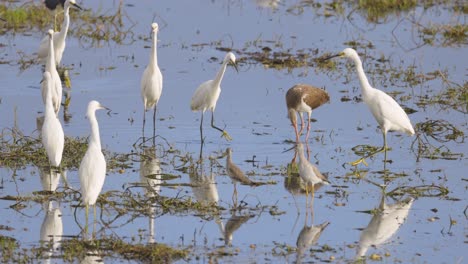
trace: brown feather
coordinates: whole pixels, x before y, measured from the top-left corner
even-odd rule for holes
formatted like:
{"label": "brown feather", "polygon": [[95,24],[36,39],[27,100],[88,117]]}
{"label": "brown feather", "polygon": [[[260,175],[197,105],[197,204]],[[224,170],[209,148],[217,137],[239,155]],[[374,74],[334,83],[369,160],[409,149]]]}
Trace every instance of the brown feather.
{"label": "brown feather", "polygon": [[305,84],[297,84],[288,90],[286,94],[286,103],[288,109],[296,109],[300,104],[302,100],[309,106],[313,109],[315,109],[324,104],[328,102],[330,98],[328,94],[325,90]]}

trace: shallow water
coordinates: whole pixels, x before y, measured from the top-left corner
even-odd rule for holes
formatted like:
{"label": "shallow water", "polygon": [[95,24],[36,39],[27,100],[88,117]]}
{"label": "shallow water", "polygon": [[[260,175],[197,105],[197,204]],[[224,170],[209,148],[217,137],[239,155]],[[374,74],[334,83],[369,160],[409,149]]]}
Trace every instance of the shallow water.
{"label": "shallow water", "polygon": [[[368,171],[364,180],[352,175],[354,168],[346,163],[358,158],[351,148],[363,144],[381,146],[381,133],[364,103],[340,101],[343,96],[361,96],[354,68],[342,60],[336,60],[338,71],[326,71],[318,68],[304,67],[291,70],[278,70],[244,62],[239,54],[239,73],[229,66],[222,83],[222,92],[215,112],[216,122],[233,136],[231,143],[221,138],[219,132],[209,127],[209,112],[205,117],[204,176],[204,188],[158,186],[159,194],[168,197],[190,197],[207,200],[219,198],[219,206],[226,208],[217,216],[201,216],[191,212],[156,212],[156,219],[141,215],[122,215],[106,227],[99,222],[97,237],[115,236],[134,243],[152,241],[190,250],[189,262],[319,262],[345,262],[356,259],[362,230],[378,230],[372,223],[378,222],[377,216],[360,212],[380,207],[382,190],[371,183],[383,184],[383,154],[368,160],[369,167],[358,166]],[[121,153],[140,152],[133,145],[141,137],[142,111],[140,92],[140,78],[149,56],[148,42],[139,37],[149,37],[151,21],[159,22],[158,60],[164,77],[163,94],[158,105],[157,142],[161,150],[172,147],[197,159],[200,147],[199,128],[200,114],[191,112],[189,106],[192,93],[200,83],[214,76],[225,53],[215,48],[224,47],[257,51],[266,45],[274,51],[295,52],[302,49],[318,49],[318,56],[341,51],[349,41],[373,44],[375,48],[358,48],[371,84],[387,92],[398,92],[397,101],[418,112],[409,115],[413,125],[430,120],[446,120],[462,131],[466,131],[467,121],[465,113],[436,105],[421,106],[418,102],[421,97],[434,97],[447,88],[440,78],[411,86],[400,77],[374,73],[379,66],[369,57],[391,59],[386,65],[398,69],[414,66],[417,73],[428,73],[439,70],[447,72],[449,81],[465,85],[466,62],[458,59],[466,53],[466,44],[445,47],[441,45],[420,45],[413,20],[423,23],[448,23],[466,20],[466,15],[453,13],[439,6],[425,10],[419,7],[410,12],[391,15],[381,24],[368,23],[359,11],[347,16],[324,17],[324,8],[302,7],[302,3],[279,3],[276,9],[264,7],[260,1],[188,1],[140,1],[124,8],[124,24],[132,25],[135,38],[128,46],[111,42],[91,46],[74,36],[69,37],[62,63],[71,67],[72,99],[69,110],[72,119],[63,125],[66,136],[88,136],[89,126],[84,113],[88,101],[95,99],[112,109],[111,115],[98,111],[102,144],[106,150]],[[435,185],[448,188],[448,195],[440,197],[419,196],[407,207],[388,197],[385,204],[397,206],[395,220],[384,221],[388,237],[362,255],[380,254],[387,262],[461,263],[467,256],[464,246],[466,226],[466,147],[463,140],[431,143],[462,155],[453,160],[417,158],[412,142],[417,138],[390,132],[388,138],[390,163],[385,164],[388,174],[404,174],[388,182],[386,191],[405,186]],[[325,88],[330,94],[331,102],[314,111],[310,146],[311,160],[323,172],[327,172],[332,184],[316,190],[312,217],[307,213],[305,196],[285,189],[286,169],[295,152],[282,152],[291,147],[294,134],[286,115],[285,92],[296,83],[306,83]],[[0,128],[10,128],[15,125],[26,135],[38,136],[35,119],[43,109],[39,91],[41,66],[33,66],[21,72],[16,64],[0,64],[1,111]],[[0,225],[13,227],[14,231],[0,230],[1,235],[13,237],[25,247],[38,245],[43,219],[54,219],[63,225],[63,237],[80,235],[85,212],[79,207],[74,218],[76,203],[53,204],[53,208],[60,208],[60,217],[48,218],[47,205],[29,202],[25,208],[14,210],[12,201],[0,200],[2,215]],[[1,187],[0,195],[29,195],[42,189],[39,168],[32,166],[16,170],[0,166]],[[227,147],[233,148],[233,160],[244,172],[252,172],[254,180],[277,183],[257,187],[237,186],[239,200],[247,207],[239,212],[231,212],[233,185],[224,170],[225,159],[220,157]],[[9,34],[0,37],[0,51],[4,60],[18,60],[18,51],[33,54],[43,34],[35,32],[28,36]],[[141,162],[132,162],[129,170],[109,172],[102,192],[123,191],[140,181]],[[304,225],[319,224],[330,222],[314,245],[309,244],[303,257],[287,247],[294,248]],[[160,171],[181,177],[169,182],[184,184],[198,180],[177,169],[177,156],[158,151]],[[225,244],[225,234],[229,220],[240,219],[240,215],[252,215],[232,234],[231,245],[224,249],[230,254],[216,254]],[[114,13],[118,4],[107,1],[84,1],[82,7]],[[69,186],[79,190],[78,171],[66,172]],[[118,214],[111,208],[103,209],[101,220],[108,221]],[[124,258],[104,257],[104,262],[113,262]],[[247,161],[254,156],[258,162],[255,167]],[[209,156],[220,162],[210,167]],[[143,188],[135,188],[134,192],[144,193]]]}

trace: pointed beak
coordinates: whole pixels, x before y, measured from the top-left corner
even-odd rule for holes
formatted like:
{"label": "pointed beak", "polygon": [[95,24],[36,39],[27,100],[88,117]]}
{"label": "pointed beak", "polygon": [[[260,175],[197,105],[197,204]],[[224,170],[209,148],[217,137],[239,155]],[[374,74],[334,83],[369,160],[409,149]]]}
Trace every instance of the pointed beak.
{"label": "pointed beak", "polygon": [[234,67],[237,73],[238,71],[239,73],[238,67],[236,63],[231,61],[230,63],[233,67],[234,65]]}
{"label": "pointed beak", "polygon": [[72,7],[73,6],[80,10],[83,10],[83,8],[81,8],[78,4],[74,3],[72,3]]}
{"label": "pointed beak", "polygon": [[111,109],[107,107],[102,105],[101,103],[99,107],[100,107],[100,109],[108,110],[107,111],[107,115],[109,115],[110,117]]}
{"label": "pointed beak", "polygon": [[329,60],[336,57],[341,57],[342,55],[342,53],[337,53],[339,54],[332,55],[321,59],[322,62]]}

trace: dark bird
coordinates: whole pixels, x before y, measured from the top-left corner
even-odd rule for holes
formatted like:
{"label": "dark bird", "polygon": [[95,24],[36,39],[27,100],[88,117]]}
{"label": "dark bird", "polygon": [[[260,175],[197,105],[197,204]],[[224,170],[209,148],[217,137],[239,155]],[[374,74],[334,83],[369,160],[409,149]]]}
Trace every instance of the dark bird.
{"label": "dark bird", "polygon": [[[286,94],[286,103],[288,110],[288,115],[295,130],[296,138],[296,142],[299,142],[299,138],[304,128],[304,122],[302,114],[305,111],[308,115],[308,123],[307,128],[306,143],[309,137],[310,129],[310,122],[312,111],[313,110],[328,102],[329,102],[330,98],[327,92],[322,89],[318,88],[305,84],[297,84],[288,90]],[[297,118],[296,114],[298,111],[301,121],[301,128],[298,132],[297,125]]]}
{"label": "dark bird", "polygon": [[66,0],[45,0],[44,2],[47,8],[51,10],[55,10],[58,5],[60,4],[62,7],[63,9]]}

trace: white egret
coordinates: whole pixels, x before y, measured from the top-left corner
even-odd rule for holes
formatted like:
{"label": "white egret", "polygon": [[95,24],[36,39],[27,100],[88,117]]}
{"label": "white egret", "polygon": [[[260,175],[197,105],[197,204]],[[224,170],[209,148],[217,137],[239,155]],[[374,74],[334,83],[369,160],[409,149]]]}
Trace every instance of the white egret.
{"label": "white egret", "polygon": [[[306,112],[308,115],[308,121],[306,138],[305,142],[307,142],[309,137],[310,129],[310,122],[312,111],[317,108],[324,104],[330,100],[330,98],[327,92],[319,88],[314,87],[306,84],[297,84],[288,90],[286,94],[286,103],[288,110],[288,115],[294,128],[296,136],[296,142],[299,142],[299,138],[304,128],[303,112]],[[297,127],[297,118],[296,113],[300,113],[299,114],[301,121],[301,128],[299,133]]]}
{"label": "white egret", "polygon": [[[399,104],[390,96],[384,92],[371,86],[364,72],[362,63],[357,52],[351,48],[347,48],[338,54],[323,59],[326,60],[336,57],[346,57],[353,61],[356,67],[360,83],[363,100],[366,103],[374,117],[378,123],[382,132],[384,144],[380,150],[368,156],[370,156],[383,151],[385,152],[385,162],[387,159],[387,143],[386,136],[388,131],[397,131],[404,132],[410,135],[414,135],[415,132],[408,116]],[[364,161],[364,157],[350,164],[356,165]]]}
{"label": "white egret", "polygon": [[[62,84],[54,62],[54,52],[50,52],[48,55],[46,64],[45,71],[50,73],[51,77],[52,89],[52,101],[55,113],[58,114],[61,105],[62,93]],[[54,50],[54,44],[52,39],[54,32],[51,28],[48,32],[49,38],[49,50]],[[47,88],[45,82],[42,82],[42,86],[41,89],[44,106],[46,103],[46,92]]]}
{"label": "white egret", "polygon": [[[54,45],[55,63],[59,67],[62,57],[63,53],[65,49],[66,43],[66,37],[68,32],[70,21],[69,10],[71,6],[76,7],[81,10],[82,8],[76,4],[75,0],[67,0],[62,2],[64,9],[64,19],[61,28],[60,32],[55,32],[53,36]],[[38,58],[41,63],[44,63],[49,53],[48,44],[48,38],[47,36],[42,39],[39,47],[38,54]],[[58,1],[45,0],[47,8],[54,10],[57,5],[58,5]]]}
{"label": "white egret", "polygon": [[328,185],[329,183],[328,179],[323,175],[322,175],[317,167],[308,161],[304,154],[304,148],[302,143],[298,143],[296,147],[296,151],[297,151],[299,155],[299,159],[298,168],[299,174],[305,185],[306,193],[306,202],[308,202],[309,190],[310,186],[312,194],[312,198],[313,200],[315,189],[315,185],[319,184],[323,184]]}
{"label": "white egret", "polygon": [[44,122],[42,126],[41,135],[42,142],[47,154],[49,160],[49,164],[54,167],[59,167],[61,162],[64,146],[64,134],[63,129],[59,120],[57,116],[54,111],[54,107],[52,102],[53,86],[53,79],[50,73],[46,71],[43,75],[42,85],[46,87],[45,90],[46,93],[45,112]]}
{"label": "white egret", "polygon": [[202,146],[204,141],[203,136],[202,128],[203,124],[203,116],[205,111],[208,110],[212,111],[211,126],[221,132],[222,132],[222,136],[229,140],[233,140],[226,131],[214,125],[214,113],[217,101],[219,97],[221,90],[220,85],[226,69],[228,63],[232,64],[238,72],[235,55],[231,52],[228,52],[225,57],[222,64],[221,68],[217,74],[214,80],[209,80],[203,83],[197,88],[192,97],[191,102],[191,110],[195,112],[196,111],[201,111],[200,131]]}
{"label": "white egret", "polygon": [[149,109],[154,108],[153,117],[153,141],[155,136],[155,129],[156,115],[157,105],[160,98],[162,92],[162,88],[163,78],[160,70],[158,66],[157,53],[157,38],[158,28],[159,28],[157,23],[152,23],[152,48],[150,56],[149,64],[145,69],[141,81],[141,94],[144,106],[143,127],[143,134],[144,136],[145,119],[146,113]]}
{"label": "white egret", "polygon": [[96,218],[96,212],[95,203],[102,189],[104,183],[106,172],[106,162],[103,154],[101,150],[101,145],[99,131],[99,127],[95,112],[100,109],[108,109],[100,104],[99,102],[93,100],[89,102],[86,115],[89,120],[91,127],[91,135],[89,139],[88,148],[81,162],[79,169],[79,175],[81,186],[82,201],[86,208],[86,224],[88,220],[89,205],[94,206],[94,218]]}

